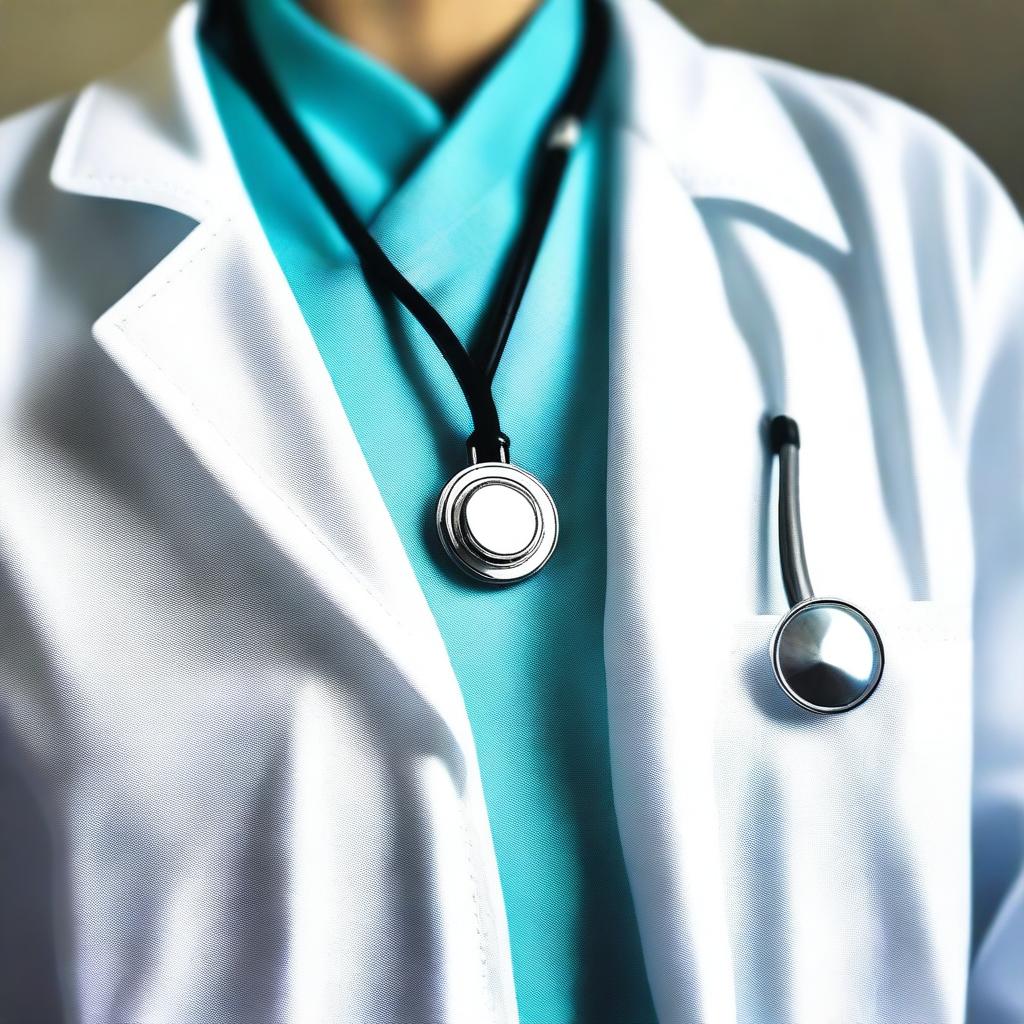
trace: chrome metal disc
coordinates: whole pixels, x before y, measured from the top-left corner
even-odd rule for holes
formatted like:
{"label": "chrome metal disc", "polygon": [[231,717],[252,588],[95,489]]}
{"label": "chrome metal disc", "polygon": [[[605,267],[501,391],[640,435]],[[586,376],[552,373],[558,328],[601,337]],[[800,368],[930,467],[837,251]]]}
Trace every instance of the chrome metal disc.
{"label": "chrome metal disc", "polygon": [[442,491],[437,504],[436,523],[442,546],[458,567],[474,578],[500,583],[514,582],[533,575],[548,561],[557,543],[558,529],[557,511],[549,492],[534,476],[517,466],[500,462],[483,462],[471,465],[454,476]]}
{"label": "chrome metal disc", "polygon": [[855,708],[871,696],[881,679],[884,663],[884,652],[878,631],[863,612],[846,602],[824,598],[812,598],[793,606],[777,627],[771,641],[772,662],[777,681],[791,699],[805,709],[822,714],[844,712]]}

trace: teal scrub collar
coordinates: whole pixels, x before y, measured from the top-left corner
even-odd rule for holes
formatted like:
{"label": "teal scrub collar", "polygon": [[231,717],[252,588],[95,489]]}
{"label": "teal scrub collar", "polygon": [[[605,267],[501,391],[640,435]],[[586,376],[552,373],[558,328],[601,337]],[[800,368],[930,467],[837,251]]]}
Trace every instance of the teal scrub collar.
{"label": "teal scrub collar", "polygon": [[[450,119],[434,99],[379,61],[333,34],[294,0],[255,0],[247,9],[251,28],[277,84],[332,175],[342,183],[361,217],[383,242],[392,224],[401,225],[402,247],[406,251],[457,221],[487,192],[502,180],[523,181],[537,140],[569,79],[582,43],[582,0],[545,0],[458,110]],[[421,203],[424,188],[429,190],[430,203]],[[409,237],[410,220],[416,223],[414,237]]]}

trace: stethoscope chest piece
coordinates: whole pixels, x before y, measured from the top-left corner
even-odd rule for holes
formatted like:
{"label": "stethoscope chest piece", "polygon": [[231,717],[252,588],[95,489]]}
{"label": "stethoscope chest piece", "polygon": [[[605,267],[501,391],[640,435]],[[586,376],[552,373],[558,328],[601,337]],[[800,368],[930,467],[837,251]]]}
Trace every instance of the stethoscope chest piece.
{"label": "stethoscope chest piece", "polygon": [[795,605],[778,623],[771,642],[772,662],[777,681],[790,698],[805,709],[824,714],[848,711],[866,701],[881,680],[884,663],[884,653],[880,637],[872,622],[858,609],[845,601],[823,598],[811,598]]}
{"label": "stethoscope chest piece", "polygon": [[558,519],[556,507],[548,491],[533,475],[515,465],[501,462],[480,462],[469,466],[452,477],[442,491],[437,504],[436,523],[441,543],[449,557],[468,575],[488,582],[509,583],[528,578],[543,567],[555,549],[558,535]]}
{"label": "stethoscope chest piece", "polygon": [[847,601],[814,596],[805,556],[800,513],[798,456],[800,443],[798,424],[788,416],[776,416],[771,422],[769,434],[772,449],[779,457],[779,547],[783,581],[790,608],[775,629],[770,646],[772,664],[776,680],[789,698],[806,710],[823,714],[846,712],[866,702],[881,681],[884,665],[884,651],[879,633],[865,613]]}

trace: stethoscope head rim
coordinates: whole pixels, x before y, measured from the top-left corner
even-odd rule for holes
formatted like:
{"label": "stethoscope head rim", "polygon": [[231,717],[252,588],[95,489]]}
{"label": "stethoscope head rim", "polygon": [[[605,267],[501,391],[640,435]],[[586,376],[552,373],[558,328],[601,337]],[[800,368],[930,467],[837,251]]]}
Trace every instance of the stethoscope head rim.
{"label": "stethoscope head rim", "polygon": [[502,462],[479,462],[455,474],[442,490],[436,506],[436,526],[442,546],[454,563],[467,575],[486,582],[507,584],[526,579],[538,572],[549,560],[557,545],[559,529],[558,512],[551,495],[539,480],[521,467]]}
{"label": "stethoscope head rim", "polygon": [[814,597],[795,603],[775,627],[770,644],[773,670],[779,686],[792,701],[804,709],[822,715],[843,713],[858,707],[871,697],[881,681],[885,660],[883,644],[877,628],[863,611],[849,602],[831,597]]}

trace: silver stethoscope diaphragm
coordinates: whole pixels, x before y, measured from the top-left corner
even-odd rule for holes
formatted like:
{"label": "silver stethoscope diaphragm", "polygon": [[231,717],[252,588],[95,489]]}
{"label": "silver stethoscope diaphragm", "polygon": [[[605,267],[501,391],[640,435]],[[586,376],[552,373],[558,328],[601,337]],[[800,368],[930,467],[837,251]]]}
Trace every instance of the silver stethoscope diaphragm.
{"label": "silver stethoscope diaphragm", "polygon": [[872,622],[856,606],[835,599],[813,598],[793,606],[778,624],[771,641],[772,664],[777,681],[791,699],[805,709],[824,714],[848,711],[867,700],[881,679],[884,657],[881,639]]}
{"label": "silver stethoscope diaphragm", "polygon": [[849,711],[867,700],[881,681],[884,665],[884,650],[878,630],[864,612],[847,601],[814,596],[806,563],[799,507],[799,434],[796,422],[787,416],[774,417],[769,428],[772,450],[779,455],[779,547],[784,586],[791,608],[775,628],[770,646],[773,671],[782,690],[798,705],[814,713],[827,714]]}
{"label": "silver stethoscope diaphragm", "polygon": [[541,569],[554,551],[558,536],[558,514],[551,495],[535,476],[508,462],[474,462],[452,477],[441,492],[436,508],[436,524],[442,547],[459,568],[472,577],[494,583],[511,583],[527,578]]}

